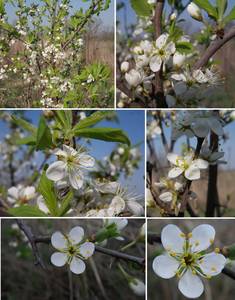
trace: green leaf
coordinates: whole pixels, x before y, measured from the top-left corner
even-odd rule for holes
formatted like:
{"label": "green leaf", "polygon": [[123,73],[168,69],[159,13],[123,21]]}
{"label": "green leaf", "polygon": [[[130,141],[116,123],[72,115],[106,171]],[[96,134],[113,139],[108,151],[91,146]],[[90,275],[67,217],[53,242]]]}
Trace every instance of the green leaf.
{"label": "green leaf", "polygon": [[4,0],[0,0],[0,15],[3,15],[5,12],[5,2],[4,4],[5,1]]}
{"label": "green leaf", "polygon": [[79,129],[83,129],[84,128],[89,127],[96,124],[102,120],[106,117],[110,115],[110,111],[98,111],[87,117],[84,119],[79,121],[79,122],[74,128],[75,130]]}
{"label": "green leaf", "polygon": [[55,117],[58,122],[62,127],[63,129],[67,130],[72,128],[72,111],[70,110],[57,110],[56,113]]}
{"label": "green leaf", "polygon": [[131,144],[129,139],[125,132],[120,129],[114,128],[110,128],[106,127],[104,128],[87,128],[75,130],[74,131],[75,136],[90,138],[95,139],[102,140],[110,142],[118,142],[130,145]]}
{"label": "green leaf", "polygon": [[42,115],[39,122],[38,131],[37,129],[36,147],[37,150],[43,150],[47,148],[49,148],[53,145],[51,132],[50,129],[47,124],[44,117]]}
{"label": "green leaf", "polygon": [[230,12],[224,19],[224,23],[226,24],[230,22],[231,21],[235,20],[235,5]]}
{"label": "green leaf", "polygon": [[61,205],[61,207],[60,207],[58,215],[61,216],[65,215],[70,208],[71,207],[70,205],[71,201],[73,198],[73,193],[71,189],[63,199]]}
{"label": "green leaf", "polygon": [[16,139],[15,142],[16,145],[32,145],[32,146],[36,145],[36,140],[35,136],[27,136],[27,137]]}
{"label": "green leaf", "polygon": [[200,7],[200,8],[205,10],[209,16],[216,20],[217,20],[218,16],[216,9],[209,1],[210,0],[194,0],[193,2]]}
{"label": "green leaf", "polygon": [[11,116],[14,123],[25,130],[33,134],[36,134],[37,129],[32,124],[21,118],[17,118],[17,117],[13,115]]}
{"label": "green leaf", "polygon": [[192,44],[188,42],[183,41],[181,42],[177,42],[176,45],[176,50],[181,53],[183,54],[187,54],[191,52],[193,50],[193,46]]}
{"label": "green leaf", "polygon": [[227,253],[227,257],[232,260],[235,260],[235,244],[232,245],[227,247],[224,248],[226,248],[225,252]]}
{"label": "green leaf", "polygon": [[218,13],[218,17],[220,21],[223,19],[223,16],[227,8],[227,0],[218,0],[216,1]]}
{"label": "green leaf", "polygon": [[149,4],[148,4],[147,0],[129,0],[131,1],[131,5],[133,9],[139,17],[140,16],[146,16],[146,17],[151,15],[152,9],[151,5]]}
{"label": "green leaf", "polygon": [[35,206],[23,205],[18,207],[8,209],[8,213],[16,217],[49,217]]}
{"label": "green leaf", "polygon": [[54,185],[52,181],[47,178],[46,173],[44,170],[41,176],[38,188],[38,192],[42,195],[47,206],[50,212],[53,216],[57,216],[57,197],[54,189]]}

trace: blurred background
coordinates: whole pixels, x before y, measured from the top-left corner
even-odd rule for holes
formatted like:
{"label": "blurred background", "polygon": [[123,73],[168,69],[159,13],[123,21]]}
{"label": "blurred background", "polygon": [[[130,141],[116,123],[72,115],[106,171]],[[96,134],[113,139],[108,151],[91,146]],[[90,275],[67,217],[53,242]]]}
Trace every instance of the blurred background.
{"label": "blurred background", "polygon": [[[216,220],[207,219],[195,220],[169,220],[152,220],[147,221],[148,227],[147,231],[160,235],[162,228],[168,224],[175,224],[185,233],[192,231],[193,228],[201,224],[211,224],[215,229],[216,235],[212,250],[216,247],[227,246],[235,242],[233,230],[229,230],[235,226],[235,220],[228,220],[224,219]],[[152,268],[152,263],[154,258],[161,253],[163,248],[160,244],[156,244],[152,245],[148,244],[148,300],[154,300],[158,299],[165,300],[187,300],[180,292],[177,286],[178,282],[176,278],[168,279],[162,279],[155,274]],[[209,280],[205,280],[204,283],[205,290],[202,296],[197,300],[227,300],[234,299],[235,289],[234,281],[225,274],[221,274]],[[227,266],[235,271],[235,265],[234,263]]]}
{"label": "blurred background", "polygon": [[[50,262],[50,256],[56,250],[49,244],[39,244],[40,253],[47,268],[45,271],[39,266],[34,266],[34,258],[30,247],[25,236],[19,229],[15,220],[4,219],[1,226],[2,246],[1,256],[2,274],[2,300],[57,300],[63,299],[78,300],[97,300],[116,299],[135,300],[137,296],[129,286],[125,278],[117,266],[119,262],[123,269],[131,276],[135,277],[144,282],[145,278],[144,271],[141,267],[135,264],[115,259],[110,256],[96,252],[90,259],[86,261],[86,271],[80,275],[71,274],[65,266],[60,268],[53,266]],[[83,227],[85,232],[85,237],[88,237],[95,233],[103,226],[103,219],[82,220],[77,219],[57,220],[28,219],[23,221],[32,229],[34,235],[49,236],[56,231],[69,232],[71,228],[78,225]],[[105,247],[119,251],[118,250],[129,242],[137,237],[144,220],[131,219],[121,234],[125,241],[119,241],[115,239],[110,239]],[[145,257],[145,243],[138,243],[124,252],[139,257]],[[145,297],[138,296],[138,300]]]}

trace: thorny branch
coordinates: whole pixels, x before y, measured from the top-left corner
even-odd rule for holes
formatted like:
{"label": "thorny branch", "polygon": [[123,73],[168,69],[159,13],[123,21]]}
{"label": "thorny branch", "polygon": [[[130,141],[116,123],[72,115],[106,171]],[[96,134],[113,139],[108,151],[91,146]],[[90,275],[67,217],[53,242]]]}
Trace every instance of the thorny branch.
{"label": "thorny branch", "polygon": [[[28,239],[31,245],[34,256],[36,260],[35,265],[39,265],[43,268],[45,269],[45,266],[40,256],[40,254],[37,245],[39,243],[44,243],[48,244],[51,242],[51,238],[48,236],[35,236],[32,231],[30,227],[27,225],[21,220],[17,219],[16,221],[19,227],[24,233]],[[95,251],[98,252],[120,259],[131,262],[135,263],[143,267],[145,266],[145,259],[140,257],[138,257],[121,252],[114,250],[95,245]]]}
{"label": "thorny branch", "polygon": [[[161,244],[161,236],[158,234],[152,233],[148,233],[147,237],[147,241],[150,245],[154,245],[156,243]],[[235,272],[229,268],[227,267],[225,267],[222,271],[222,273],[235,280]],[[222,250],[225,248],[227,247],[225,247],[221,249],[221,253],[225,256],[226,256],[226,252]]]}

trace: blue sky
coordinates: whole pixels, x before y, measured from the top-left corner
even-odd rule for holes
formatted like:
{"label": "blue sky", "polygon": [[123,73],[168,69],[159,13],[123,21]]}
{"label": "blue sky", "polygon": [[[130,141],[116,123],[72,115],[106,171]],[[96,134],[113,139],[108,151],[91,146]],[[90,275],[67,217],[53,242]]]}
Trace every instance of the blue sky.
{"label": "blue sky", "polygon": [[[111,2],[110,6],[108,10],[101,13],[99,17],[103,22],[103,24],[107,27],[114,26],[114,0],[111,0]],[[82,2],[82,0],[72,0],[71,3],[75,11],[81,8],[86,9],[88,8],[91,2],[91,1],[85,2],[87,3]],[[7,12],[10,17],[10,20],[13,21],[15,20],[14,9],[12,9],[12,5],[8,5],[7,8]],[[39,4],[43,2],[39,0],[27,0],[26,2],[27,4],[34,3]]]}
{"label": "blue sky", "polygon": [[[107,127],[120,128],[124,130],[128,135],[131,141],[132,145],[142,142],[140,149],[141,150],[142,160],[140,164],[140,168],[134,173],[134,175],[127,180],[125,178],[121,178],[122,185],[129,187],[131,191],[133,191],[139,194],[144,194],[144,111],[116,111],[119,119],[119,123],[107,121],[103,121],[97,124],[98,127]],[[115,147],[116,143],[94,140],[92,140],[92,144],[88,146],[89,151],[96,159],[100,159],[107,155],[109,155]],[[41,112],[36,110],[26,110],[25,116],[31,120],[33,124],[37,125]],[[0,120],[0,142],[8,132],[8,128],[6,125],[6,123]],[[39,153],[39,160],[41,161],[42,157]]]}
{"label": "blue sky", "polygon": [[[194,31],[198,29],[201,25],[202,23],[192,19],[189,15],[186,10],[182,13],[181,17],[185,19],[187,23],[187,25],[190,24],[186,27],[191,31]],[[127,23],[128,25],[133,24],[136,22],[136,15],[130,4],[130,0],[117,0],[117,4],[119,2],[123,2],[126,4],[127,10]],[[117,13],[117,18],[121,23],[122,24],[121,28],[123,31],[124,15],[124,11],[123,9],[118,12]],[[228,7],[226,12],[228,13],[230,10],[235,4],[235,0],[228,0]],[[169,13],[169,8],[168,1],[166,0],[166,5],[165,7],[167,12]],[[182,0],[183,4],[189,3],[188,2],[188,0]],[[215,0],[210,0],[210,1],[213,5],[215,2]]]}
{"label": "blue sky", "polygon": [[[224,143],[222,140],[220,143],[220,151],[226,152],[222,160],[224,160],[228,163],[226,164],[221,165],[221,168],[226,169],[235,169],[235,154],[234,156],[235,150],[235,121],[234,121],[224,127],[224,130],[225,134],[230,138]],[[175,145],[174,152],[179,154],[181,153],[181,149],[182,143],[186,143],[186,138],[187,137],[183,136],[182,137],[178,139]],[[163,153],[164,149],[162,145],[160,137],[155,138],[155,145],[158,152],[159,153]],[[171,128],[169,127],[164,126],[164,131],[166,135],[168,141],[170,140],[171,130]],[[191,138],[193,139],[190,139],[191,146],[195,148],[196,146],[196,138]]]}

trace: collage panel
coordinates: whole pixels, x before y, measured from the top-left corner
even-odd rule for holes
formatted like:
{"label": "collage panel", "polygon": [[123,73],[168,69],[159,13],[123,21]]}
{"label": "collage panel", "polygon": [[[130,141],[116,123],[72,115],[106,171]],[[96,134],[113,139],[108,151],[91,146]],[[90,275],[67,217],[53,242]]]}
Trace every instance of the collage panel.
{"label": "collage panel", "polygon": [[234,252],[235,247],[234,240],[234,232],[230,229],[235,227],[235,219],[171,219],[148,219],[147,223],[148,241],[148,271],[147,269],[148,277],[147,281],[148,289],[148,300],[156,299],[169,300],[173,299],[177,300],[192,299],[196,298],[201,300],[214,299],[234,299],[235,292],[234,283],[235,275]]}
{"label": "collage panel", "polygon": [[145,215],[144,206],[145,184],[144,180],[145,166],[145,111],[115,111],[47,110],[15,110],[13,111],[0,111],[0,124],[1,128],[0,137],[1,142],[0,153],[0,175],[1,216],[24,217],[129,217],[135,216],[140,217]]}
{"label": "collage panel", "polygon": [[117,49],[116,53],[117,75],[117,107],[136,108],[222,108],[230,108],[235,106],[234,89],[234,76],[235,72],[234,57],[235,43],[234,45],[235,31],[233,24],[234,18],[234,1],[197,1],[168,1],[144,0],[140,1],[128,0],[117,0]]}
{"label": "collage panel", "polygon": [[233,176],[235,168],[234,160],[235,140],[234,130],[235,122],[235,112],[232,110],[177,110],[149,111],[147,117],[147,196],[148,216],[155,217],[161,216],[166,217],[235,217],[235,193],[233,181]]}
{"label": "collage panel", "polygon": [[127,220],[123,218],[117,219],[19,219],[2,219],[2,249],[1,253],[2,271],[2,300],[17,299],[71,299],[95,300],[118,299],[145,299],[145,269],[144,265],[145,257],[145,239],[144,220],[136,219]]}
{"label": "collage panel", "polygon": [[114,0],[90,0],[86,1],[64,0],[29,0],[6,1],[1,0],[0,15],[0,107],[17,108],[29,108],[33,107],[46,108],[105,108],[109,107],[114,108],[114,27]]}

